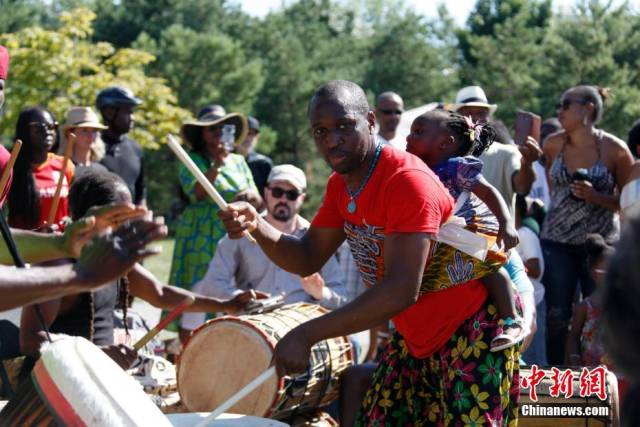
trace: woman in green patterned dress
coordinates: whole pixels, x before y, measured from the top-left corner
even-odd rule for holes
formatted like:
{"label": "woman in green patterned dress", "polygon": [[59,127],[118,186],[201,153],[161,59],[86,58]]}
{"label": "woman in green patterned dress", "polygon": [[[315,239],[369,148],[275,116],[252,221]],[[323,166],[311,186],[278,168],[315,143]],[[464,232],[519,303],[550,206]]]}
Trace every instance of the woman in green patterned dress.
{"label": "woman in green patterned dress", "polygon": [[[235,201],[240,197],[247,198],[247,193],[251,193],[251,197],[259,198],[250,169],[241,155],[230,153],[234,141],[224,143],[223,130],[224,125],[233,125],[235,144],[243,141],[247,132],[247,122],[245,117],[236,113],[221,115],[216,111],[205,111],[194,121],[188,121],[181,128],[183,138],[191,147],[189,155],[200,169],[213,184],[216,189],[227,202]],[[178,221],[169,283],[183,288],[189,289],[203,277],[215,252],[218,242],[226,233],[217,213],[219,209],[189,171],[181,165],[179,175],[180,185],[189,202]],[[181,330],[181,339],[190,331]]]}

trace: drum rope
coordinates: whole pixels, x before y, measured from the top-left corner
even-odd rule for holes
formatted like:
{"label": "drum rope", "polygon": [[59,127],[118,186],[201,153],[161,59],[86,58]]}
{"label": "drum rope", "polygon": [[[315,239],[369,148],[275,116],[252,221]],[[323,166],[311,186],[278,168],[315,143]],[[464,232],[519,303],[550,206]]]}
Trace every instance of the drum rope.
{"label": "drum rope", "polygon": [[[333,371],[333,359],[331,356],[331,351],[328,340],[322,340],[314,345],[311,349],[313,355],[317,356],[323,363],[320,367],[319,377],[324,383],[315,403],[309,406],[318,408],[330,385],[331,379],[331,374]],[[298,325],[302,323],[298,317],[289,315],[283,312],[286,310],[280,310],[277,316],[268,316],[272,319],[278,322],[286,328],[291,326],[282,320],[286,319],[293,321]],[[301,396],[303,401],[308,392],[312,379],[316,377],[316,373],[313,366],[310,364],[307,370],[307,374],[308,378]],[[303,405],[301,401],[293,410],[288,418],[288,423],[292,424]],[[299,307],[290,308],[292,313],[300,314]],[[285,392],[289,388],[293,386],[295,380],[291,380],[287,386],[285,386]],[[274,331],[274,335],[277,340],[281,340],[282,336]]]}
{"label": "drum rope", "polygon": [[[332,340],[323,340],[317,343],[312,347],[308,366],[306,373],[285,380],[277,394],[277,399],[270,412],[275,418],[292,423],[298,415],[306,413],[306,409],[319,407],[328,394],[332,394],[334,385],[332,379],[334,375],[334,369],[339,369],[343,366],[342,362],[346,353],[351,354],[349,343],[345,346],[344,337],[340,337],[340,341]],[[254,315],[242,316],[244,321],[249,322],[270,337],[269,341],[274,345],[282,339],[286,333],[303,323],[327,312],[318,306],[301,303]],[[317,384],[323,380],[325,384]]]}
{"label": "drum rope", "polygon": [[[322,400],[327,391],[331,381],[331,372],[333,372],[333,359],[330,352],[329,345],[327,340],[322,342],[326,348],[326,350],[323,355],[324,360],[324,356],[328,356],[329,363],[328,364],[328,369],[325,368],[324,371],[325,380],[321,392],[318,394],[318,398],[315,407],[319,407]],[[326,368],[326,362],[325,365]]]}
{"label": "drum rope", "polygon": [[[293,306],[280,309],[275,312],[263,313],[264,318],[270,319],[274,325],[270,325],[259,318],[255,318],[249,319],[261,324],[265,331],[271,335],[278,341],[285,336],[279,331],[294,329],[290,326],[294,324],[297,326],[314,317],[305,315],[306,319],[301,319],[301,315],[309,313],[314,314],[319,310],[304,310],[304,304],[297,304]],[[328,341],[324,340],[312,346],[312,355],[318,356],[324,363],[329,359],[328,371],[326,362],[321,366],[320,379],[324,379],[325,384],[322,391],[319,395],[315,407],[319,405],[330,383],[332,368],[332,359]],[[308,377],[298,403],[287,418],[291,424],[304,405],[304,398],[309,391],[309,387],[312,379],[316,377],[314,368],[310,363],[306,374]],[[283,388],[281,396],[285,399],[290,390],[294,388],[295,380],[292,378]],[[285,402],[280,402],[279,406]]]}

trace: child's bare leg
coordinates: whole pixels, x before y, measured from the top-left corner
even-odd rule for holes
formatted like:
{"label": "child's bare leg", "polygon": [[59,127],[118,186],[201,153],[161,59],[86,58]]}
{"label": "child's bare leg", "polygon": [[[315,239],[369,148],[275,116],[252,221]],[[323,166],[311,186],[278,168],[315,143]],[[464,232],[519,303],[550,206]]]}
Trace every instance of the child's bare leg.
{"label": "child's bare leg", "polygon": [[507,348],[521,341],[524,337],[524,328],[519,319],[521,319],[517,312],[515,304],[515,295],[511,281],[507,273],[502,269],[497,272],[485,277],[482,280],[494,304],[495,304],[500,318],[505,322],[503,326],[503,334],[512,338],[510,339],[505,337],[501,338],[495,337],[491,344],[491,348],[496,350]]}
{"label": "child's bare leg", "polygon": [[368,389],[371,385],[372,381],[372,377],[376,367],[375,363],[366,363],[359,365],[353,366],[344,371],[341,379],[339,399],[340,415],[341,426],[353,426]]}
{"label": "child's bare leg", "polygon": [[517,315],[515,304],[515,297],[514,290],[508,275],[502,268],[500,270],[487,276],[482,279],[483,284],[485,285],[492,300],[497,309],[499,316],[504,319],[508,317],[515,318]]}

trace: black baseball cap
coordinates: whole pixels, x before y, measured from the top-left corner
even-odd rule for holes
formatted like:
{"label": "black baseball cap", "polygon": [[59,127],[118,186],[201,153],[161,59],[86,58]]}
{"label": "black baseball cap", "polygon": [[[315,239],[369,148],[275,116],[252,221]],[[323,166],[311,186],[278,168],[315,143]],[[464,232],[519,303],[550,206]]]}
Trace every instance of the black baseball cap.
{"label": "black baseball cap", "polygon": [[259,133],[260,131],[260,123],[256,118],[251,116],[247,116],[248,125],[250,130],[253,130]]}

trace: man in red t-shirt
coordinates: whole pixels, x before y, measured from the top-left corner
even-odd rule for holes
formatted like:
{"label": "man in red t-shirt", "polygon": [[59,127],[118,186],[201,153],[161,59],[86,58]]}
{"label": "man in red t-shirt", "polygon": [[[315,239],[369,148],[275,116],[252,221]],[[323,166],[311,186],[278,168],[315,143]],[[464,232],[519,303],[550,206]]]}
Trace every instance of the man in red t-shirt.
{"label": "man in red t-shirt", "polygon": [[[309,229],[301,238],[287,235],[274,229],[247,203],[235,203],[219,213],[231,238],[239,238],[248,230],[272,260],[284,269],[303,276],[316,272],[337,249],[346,238],[369,290],[342,308],[300,325],[278,342],[275,352],[275,365],[279,375],[306,371],[311,345],[326,338],[345,335],[368,329],[393,319],[399,333],[392,340],[374,377],[375,386],[370,389],[356,425],[375,423],[396,425],[423,422],[432,415],[434,424],[451,416],[460,419],[467,415],[462,406],[456,410],[456,399],[444,382],[435,379],[448,375],[447,366],[437,366],[436,360],[444,352],[453,353],[445,344],[467,327],[473,328],[470,321],[484,306],[487,292],[479,282],[472,282],[438,292],[420,294],[423,275],[433,236],[452,213],[453,201],[434,173],[418,158],[405,152],[376,144],[374,129],[375,119],[362,89],[354,83],[346,81],[332,81],[318,89],[310,101],[308,115],[317,149],[334,171],[329,179],[324,200]],[[502,421],[518,409],[507,404],[509,415],[502,416],[499,399],[510,399],[499,394],[503,372],[507,377],[506,361],[500,360],[502,367],[491,370],[499,383],[486,394],[496,398],[489,409],[497,414],[486,414],[485,419]],[[485,355],[486,351],[471,348],[468,353]],[[346,426],[354,420],[342,419]],[[459,351],[467,350],[466,341]],[[477,327],[482,335],[484,325]],[[504,378],[510,386],[512,378]],[[502,354],[496,353],[495,359],[500,359]]]}

